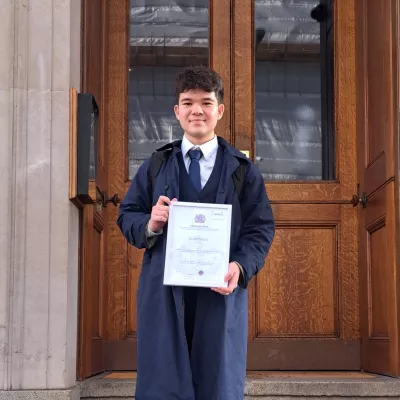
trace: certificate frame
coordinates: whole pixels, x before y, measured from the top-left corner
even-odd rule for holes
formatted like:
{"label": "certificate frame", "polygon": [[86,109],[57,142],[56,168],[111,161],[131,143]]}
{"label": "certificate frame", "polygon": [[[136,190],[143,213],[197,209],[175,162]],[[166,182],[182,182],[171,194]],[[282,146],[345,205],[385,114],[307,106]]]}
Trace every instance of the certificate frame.
{"label": "certificate frame", "polygon": [[218,204],[183,202],[174,201],[170,205],[167,232],[165,265],[164,266],[164,285],[173,286],[206,287],[227,287],[227,282],[223,281],[229,269],[230,245],[232,210],[232,204]]}

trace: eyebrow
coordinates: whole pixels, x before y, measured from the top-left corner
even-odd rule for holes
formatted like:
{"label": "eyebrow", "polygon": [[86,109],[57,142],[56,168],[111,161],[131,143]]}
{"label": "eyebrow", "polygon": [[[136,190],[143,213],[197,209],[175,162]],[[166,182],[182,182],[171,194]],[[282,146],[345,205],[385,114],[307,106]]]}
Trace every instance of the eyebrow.
{"label": "eyebrow", "polygon": [[[207,100],[208,101],[216,101],[216,100],[210,97],[206,97],[201,99],[203,101]],[[190,98],[184,98],[179,101],[181,102],[187,101],[191,101],[194,99]]]}

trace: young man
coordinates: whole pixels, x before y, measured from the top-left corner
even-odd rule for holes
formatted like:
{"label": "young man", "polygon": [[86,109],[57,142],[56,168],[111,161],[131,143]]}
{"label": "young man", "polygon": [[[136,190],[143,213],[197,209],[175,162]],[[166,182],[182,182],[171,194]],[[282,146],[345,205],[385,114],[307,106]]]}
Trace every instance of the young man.
{"label": "young man", "polygon": [[[185,69],[177,78],[175,114],[184,132],[183,139],[165,146],[157,152],[162,160],[158,174],[154,177],[154,161],[147,160],[139,169],[121,205],[117,223],[129,243],[139,248],[146,248],[137,292],[138,360],[136,400],[243,400],[246,363],[248,312],[248,293],[246,289],[251,278],[261,270],[273,239],[275,227],[272,212],[266,193],[263,178],[255,165],[240,152],[215,135],[214,130],[224,111],[222,80],[214,71],[204,66]],[[229,272],[226,276],[227,288],[188,288],[163,286],[167,220],[171,201],[175,201],[232,204],[232,218]],[[242,182],[242,189],[238,188],[237,180]]]}

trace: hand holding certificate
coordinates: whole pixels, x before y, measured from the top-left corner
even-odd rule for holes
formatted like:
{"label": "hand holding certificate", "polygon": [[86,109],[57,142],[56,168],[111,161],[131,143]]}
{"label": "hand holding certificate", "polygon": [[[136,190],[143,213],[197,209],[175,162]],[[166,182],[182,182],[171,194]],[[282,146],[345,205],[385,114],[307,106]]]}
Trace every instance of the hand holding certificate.
{"label": "hand holding certificate", "polygon": [[228,271],[229,259],[232,205],[215,204],[171,202],[169,211],[168,230],[164,276],[164,284],[178,286],[217,287],[226,287],[227,283],[224,278]]}

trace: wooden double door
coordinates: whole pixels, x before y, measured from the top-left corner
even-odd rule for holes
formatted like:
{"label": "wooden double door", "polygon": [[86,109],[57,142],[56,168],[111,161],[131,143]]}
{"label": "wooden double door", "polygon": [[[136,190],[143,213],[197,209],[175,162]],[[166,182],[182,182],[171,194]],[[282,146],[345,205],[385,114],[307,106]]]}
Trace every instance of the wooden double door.
{"label": "wooden double door", "polygon": [[[225,83],[225,114],[216,132],[257,162],[264,175],[276,222],[276,236],[265,266],[249,287],[248,370],[364,370],[399,376],[399,263],[397,259],[399,207],[398,203],[397,66],[398,2],[393,0],[340,0],[320,2],[328,12],[320,26],[320,43],[288,41],[294,30],[282,41],[274,41],[268,29],[258,28],[257,0],[214,0],[198,2],[208,7],[208,48],[202,49],[202,34],[189,46],[156,46],[157,35],[147,37],[150,43],[142,47],[134,32],[133,14],[145,21],[131,0],[87,0],[83,7],[83,77],[87,76],[83,90],[101,94],[98,100],[101,114],[100,139],[107,179],[103,194],[124,196],[141,157],[157,145],[157,135],[168,121],[172,138],[175,127],[163,110],[148,118],[154,104],[173,93],[173,87],[161,82],[154,67],[163,62],[168,68],[206,62],[220,73]],[[79,375],[81,379],[106,370],[136,370],[136,293],[143,253],[128,245],[115,225],[118,209],[109,202],[106,210],[92,207],[83,214],[80,294]],[[326,64],[315,91],[315,65],[319,65],[329,43],[333,54],[332,69]],[[153,141],[139,136],[143,126],[154,134]],[[316,138],[297,140],[296,134],[306,134],[317,131]],[[317,147],[317,153],[305,153],[300,149]],[[293,71],[303,71],[303,78],[296,80]],[[317,102],[317,126],[313,121]],[[278,136],[285,128],[290,136]],[[149,118],[142,127],[140,119]],[[301,121],[292,119],[301,114]]]}

